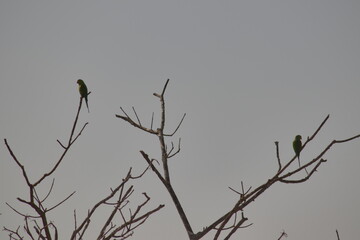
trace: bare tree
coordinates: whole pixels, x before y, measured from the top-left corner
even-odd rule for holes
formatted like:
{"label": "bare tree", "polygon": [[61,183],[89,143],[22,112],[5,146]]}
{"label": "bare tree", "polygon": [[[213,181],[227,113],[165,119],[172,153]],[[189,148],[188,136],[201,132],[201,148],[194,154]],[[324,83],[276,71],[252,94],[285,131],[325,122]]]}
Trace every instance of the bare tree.
{"label": "bare tree", "polygon": [[[161,169],[154,165],[157,160],[141,150],[141,155],[146,162],[146,167],[139,175],[133,175],[131,167],[125,178],[112,189],[109,194],[101,199],[89,209],[87,214],[81,221],[74,210],[74,227],[70,239],[75,240],[84,239],[96,211],[102,207],[108,207],[112,209],[97,234],[96,240],[125,239],[131,237],[136,229],[143,224],[153,214],[165,206],[161,204],[156,207],[146,210],[150,197],[145,193],[135,208],[129,208],[129,202],[133,200],[134,187],[131,182],[140,179],[150,169],[154,172],[171,197],[190,240],[197,240],[212,233],[214,239],[231,239],[239,229],[250,226],[248,219],[245,215],[245,209],[267,190],[276,183],[296,184],[308,181],[320,166],[327,161],[322,156],[336,144],[345,143],[360,138],[360,134],[345,139],[333,140],[311,160],[297,167],[295,156],[289,160],[285,161],[281,160],[279,142],[275,142],[277,170],[269,177],[267,181],[254,188],[250,186],[246,187],[242,181],[240,189],[228,188],[239,196],[224,214],[206,224],[199,232],[193,229],[171,182],[171,176],[169,168],[169,160],[181,151],[181,138],[175,143],[167,139],[175,136],[186,115],[184,113],[175,129],[169,133],[165,131],[166,118],[165,103],[165,94],[169,81],[167,80],[161,92],[152,94],[160,100],[160,115],[159,128],[153,129],[154,115],[152,115],[150,127],[143,126],[134,107],[132,109],[135,117],[131,117],[121,108],[123,115],[115,116],[129,123],[135,127],[149,134],[154,135],[158,139],[161,152]],[[3,228],[9,233],[9,238],[15,240],[24,239],[32,239],[55,240],[59,239],[58,229],[54,222],[49,219],[48,213],[54,209],[59,207],[73,195],[75,191],[65,197],[53,206],[46,206],[46,201],[53,191],[55,178],[52,179],[49,190],[44,195],[37,192],[38,187],[51,177],[65,158],[68,151],[78,139],[88,124],[87,122],[77,131],[77,125],[82,103],[81,97],[74,122],[72,126],[70,135],[65,144],[58,140],[57,141],[63,150],[59,158],[51,169],[43,174],[38,180],[31,182],[29,176],[29,171],[16,156],[6,138],[4,142],[12,159],[21,170],[24,179],[29,192],[28,199],[17,198],[18,201],[34,211],[33,215],[25,214],[11,205],[7,203],[9,207],[24,218],[24,223],[16,229]],[[306,140],[302,147],[304,149],[317,135],[328,120],[329,114]],[[309,173],[304,177],[299,177],[299,172],[309,168]],[[278,239],[288,236],[283,231]],[[339,235],[337,231],[338,240]]]}
{"label": "bare tree", "polygon": [[[169,82],[168,78],[161,92],[152,94],[160,100],[160,127],[153,130],[153,114],[150,127],[143,126],[134,107],[132,109],[135,115],[136,119],[132,118],[121,108],[123,115],[117,114],[117,117],[129,123],[135,127],[149,134],[155,135],[159,140],[161,155],[162,170],[158,169],[153,163],[155,159],[148,156],[144,151],[140,151],[141,155],[154,172],[169,194],[175,206],[190,240],[195,240],[200,239],[213,231],[215,240],[221,238],[225,240],[230,239],[237,230],[241,228],[247,227],[252,224],[245,224],[248,219],[244,214],[244,209],[256,200],[259,196],[276,183],[297,184],[307,181],[326,160],[322,156],[336,144],[349,142],[360,137],[360,134],[344,139],[338,140],[334,140],[327,145],[323,150],[310,161],[301,166],[297,167],[294,171],[289,167],[295,165],[296,156],[284,163],[280,158],[279,149],[279,141],[275,142],[278,170],[267,181],[255,188],[250,187],[245,188],[242,181],[240,191],[230,188],[230,189],[238,194],[238,198],[232,206],[223,215],[216,219],[199,231],[195,232],[192,227],[171,183],[169,168],[169,159],[180,152],[180,147],[181,139],[179,139],[177,148],[174,147],[174,143],[170,142],[171,148],[166,143],[165,139],[169,137],[173,137],[179,128],[186,115],[184,114],[178,125],[172,133],[165,133],[166,114],[165,109],[165,100],[164,95]],[[329,114],[321,123],[311,136],[307,138],[302,148],[303,150],[314,139],[325,124],[329,118]],[[298,173],[306,168],[311,169],[306,177],[298,177]],[[279,238],[286,236],[284,232]]]}
{"label": "bare tree", "polygon": [[[48,213],[58,207],[75,194],[75,191],[53,206],[46,206],[45,202],[52,193],[55,181],[54,177],[50,187],[44,198],[40,196],[36,189],[40,185],[53,174],[64,159],[68,151],[83,132],[88,123],[86,122],[77,133],[75,133],[82,104],[82,99],[80,96],[80,101],[76,115],[69,138],[65,144],[57,140],[63,151],[58,159],[50,170],[42,175],[38,180],[31,182],[29,176],[29,172],[15,155],[6,138],[4,140],[5,144],[13,160],[21,170],[29,191],[29,196],[27,200],[18,197],[17,200],[26,205],[35,212],[33,215],[23,213],[8,203],[9,207],[24,218],[24,224],[16,229],[10,229],[4,226],[4,230],[9,233],[9,238],[14,240],[27,239],[58,240],[59,236],[58,229],[53,221],[49,220]],[[127,186],[132,181],[141,178],[149,168],[147,167],[139,176],[133,176],[131,167],[124,179],[113,189],[111,189],[110,194],[102,199],[89,210],[87,215],[82,221],[78,221],[75,210],[74,213],[74,230],[71,236],[71,240],[79,240],[83,238],[89,226],[95,212],[100,206],[111,207],[113,209],[104,223],[97,237],[97,240],[125,239],[133,235],[133,231],[144,223],[148,217],[165,206],[161,205],[148,211],[144,211],[144,207],[149,203],[150,197],[145,193],[143,193],[144,198],[135,209],[130,209],[128,205],[134,192],[133,185]],[[122,219],[122,222],[118,223],[113,219]],[[114,218],[116,215],[121,217]]]}

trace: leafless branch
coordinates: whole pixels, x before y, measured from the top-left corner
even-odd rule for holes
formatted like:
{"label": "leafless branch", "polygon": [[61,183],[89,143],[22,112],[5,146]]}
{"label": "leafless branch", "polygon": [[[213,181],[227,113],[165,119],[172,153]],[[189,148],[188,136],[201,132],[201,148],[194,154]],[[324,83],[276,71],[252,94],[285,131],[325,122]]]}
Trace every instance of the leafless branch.
{"label": "leafless branch", "polygon": [[186,114],[185,112],[181,120],[174,131],[172,132],[174,133],[168,134],[164,134],[164,136],[171,137],[174,135],[175,135],[175,134],[180,127],[186,115]]}
{"label": "leafless branch", "polygon": [[[132,169],[130,168],[126,176],[122,181],[116,188],[112,189],[109,195],[104,198],[94,205],[80,225],[76,227],[71,236],[71,240],[82,239],[90,223],[91,218],[95,212],[100,206],[105,205],[109,205],[114,207],[101,229],[99,233],[97,238],[98,240],[118,238],[116,239],[125,239],[126,236],[131,236],[133,230],[138,227],[146,221],[149,216],[161,209],[165,205],[159,205],[158,207],[146,212],[140,217],[137,218],[137,216],[143,209],[150,199],[145,192],[146,200],[142,203],[135,209],[134,213],[129,209],[130,214],[130,218],[126,219],[121,210],[127,205],[130,200],[129,199],[134,192],[133,186],[126,187],[126,185],[130,180],[139,178],[150,168],[146,168],[141,174],[136,176],[132,176],[131,171]],[[123,221],[121,225],[117,227],[112,222],[114,218],[117,213],[119,213]],[[116,203],[111,203],[109,202],[117,193],[118,195]],[[134,226],[131,225],[138,223],[140,223]]]}
{"label": "leafless branch", "polygon": [[134,107],[132,107],[133,110],[137,119],[139,126],[141,126],[141,123],[139,118],[136,112]]}
{"label": "leafless branch", "polygon": [[153,122],[154,116],[154,112],[152,112],[151,125],[150,129],[152,130],[153,128]]}
{"label": "leafless branch", "polygon": [[277,155],[278,164],[279,166],[278,171],[280,171],[282,167],[279,153],[279,142],[277,141],[275,141],[276,149],[276,157]]}
{"label": "leafless branch", "polygon": [[231,239],[229,238],[241,227],[244,222],[248,220],[248,218],[244,217],[243,211],[241,214],[242,214],[242,217],[240,221],[234,226],[230,232],[224,239],[225,240]]}
{"label": "leafless branch", "polygon": [[26,182],[28,186],[31,186],[31,184],[28,177],[24,166],[19,162],[9,145],[7,141],[7,139],[4,139],[5,144],[9,152],[13,159],[16,163],[21,169]]}
{"label": "leafless branch", "polygon": [[118,118],[120,118],[129,123],[135,127],[152,134],[157,134],[157,131],[156,131],[151,128],[150,129],[140,125],[130,118],[128,114],[124,111],[122,107],[119,108],[121,109],[125,116],[120,115],[116,114],[115,116]]}
{"label": "leafless branch", "polygon": [[[149,216],[158,211],[165,206],[161,204],[159,206],[151,210],[139,217],[135,218],[132,219],[131,222],[129,221],[126,222],[120,226],[114,229],[104,240],[109,240],[114,237],[115,237],[115,234],[122,230],[124,228],[128,225],[142,221],[147,219]],[[132,231],[134,228],[129,229]],[[135,226],[138,227],[139,225]]]}
{"label": "leafless branch", "polygon": [[46,201],[46,200],[49,196],[54,186],[55,180],[55,178],[53,178],[53,180],[51,184],[50,188],[47,194],[43,199],[43,200],[40,201],[42,202]]}
{"label": "leafless branch", "polygon": [[337,240],[340,240],[340,238],[337,228],[336,230]]}
{"label": "leafless branch", "polygon": [[[75,192],[71,194],[61,202],[50,208],[45,208],[43,205],[44,201],[48,198],[53,189],[54,183],[54,178],[49,190],[43,200],[41,200],[37,193],[36,188],[39,184],[43,182],[47,177],[53,174],[60,164],[73,143],[75,142],[82,133],[88,123],[85,123],[79,132],[74,137],[80,111],[82,103],[82,99],[80,97],[80,102],[67,144],[66,146],[58,140],[57,141],[64,150],[60,157],[50,171],[44,174],[43,176],[33,183],[31,183],[29,179],[28,174],[25,168],[16,157],[6,139],[4,139],[5,144],[12,158],[15,162],[20,168],[22,172],[24,178],[29,189],[29,201],[20,198],[16,198],[21,202],[27,205],[36,212],[37,216],[32,216],[28,214],[23,214],[16,210],[8,204],[9,207],[19,214],[25,217],[25,224],[24,229],[27,234],[33,239],[30,229],[28,219],[32,219],[41,218],[41,225],[39,225],[34,219],[33,223],[35,224],[34,228],[38,235],[38,239],[45,239],[49,240],[53,239],[58,240],[58,232],[56,227],[53,223],[48,221],[46,214],[46,212],[50,211],[63,203],[72,196]],[[51,234],[50,227],[54,228],[54,234]]]}
{"label": "leafless branch", "polygon": [[279,240],[281,240],[281,238],[289,236],[284,232],[286,231],[283,231],[278,239]]}
{"label": "leafless branch", "polygon": [[71,146],[78,138],[82,133],[85,128],[88,124],[88,122],[84,124],[80,131],[79,132],[74,139],[75,140],[72,140],[73,138],[77,123],[79,114],[80,112],[82,101],[81,97],[78,109],[75,120],[73,124],[73,125],[67,146],[64,149],[64,151],[55,165],[50,171],[46,173],[37,181],[33,184],[34,187],[41,183],[44,179],[52,174],[57,168],[60,164],[64,158],[67,152],[70,148]]}
{"label": "leafless branch", "polygon": [[153,164],[149,157],[144,151],[140,151],[143,157],[151,168],[155,173],[166,188],[171,196],[174,203],[181,218],[189,236],[191,239],[193,236],[193,231],[185,213],[170,182],[170,176],[168,166],[168,159],[176,155],[180,150],[180,146],[181,140],[179,140],[178,150],[172,154],[173,148],[168,153],[165,142],[165,137],[170,137],[174,135],[177,131],[181,125],[186,115],[184,114],[180,122],[172,134],[164,134],[165,124],[165,104],[164,95],[169,82],[169,78],[165,84],[162,90],[161,94],[156,93],[152,94],[160,99],[160,107],[161,111],[160,118],[160,127],[156,131],[152,130],[153,122],[153,117],[152,115],[151,128],[149,129],[144,127],[132,120],[126,112],[121,108],[125,116],[117,115],[115,116],[124,120],[137,128],[149,133],[157,135],[160,143],[162,159],[163,171],[162,175],[157,168]]}
{"label": "leafless branch", "polygon": [[15,212],[20,215],[24,217],[24,218],[28,217],[33,218],[41,218],[38,216],[32,216],[28,214],[24,214],[17,210],[8,203],[5,204]]}
{"label": "leafless branch", "polygon": [[54,206],[46,210],[46,212],[48,212],[54,209],[62,204],[75,194],[76,191],[73,192],[68,196],[60,202]]}
{"label": "leafless branch", "polygon": [[[19,231],[19,227],[15,230],[7,229],[9,228],[4,227],[4,229],[2,230],[9,232],[9,235],[10,239],[18,239],[20,240],[24,238],[20,235]],[[15,238],[14,236],[15,234]]]}
{"label": "leafless branch", "polygon": [[178,145],[178,147],[176,151],[172,154],[171,154],[174,149],[173,141],[172,143],[171,141],[172,146],[171,150],[167,153],[168,157],[168,159],[173,157],[179,153],[181,149],[180,147],[181,145],[181,138],[179,138]]}
{"label": "leafless branch", "polygon": [[27,233],[32,240],[34,240],[34,238],[29,227],[28,218],[29,217],[25,217],[25,224],[24,229],[26,233]]}

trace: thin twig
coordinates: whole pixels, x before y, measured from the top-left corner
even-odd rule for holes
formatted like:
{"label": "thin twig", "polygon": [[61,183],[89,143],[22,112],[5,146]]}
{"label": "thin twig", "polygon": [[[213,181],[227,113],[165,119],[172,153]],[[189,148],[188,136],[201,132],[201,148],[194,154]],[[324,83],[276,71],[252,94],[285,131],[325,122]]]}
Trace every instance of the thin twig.
{"label": "thin twig", "polygon": [[164,134],[164,136],[168,136],[172,137],[177,131],[180,127],[186,115],[186,114],[185,112],[181,120],[174,131],[172,132],[174,133],[168,134]]}
{"label": "thin twig", "polygon": [[278,162],[278,167],[279,165],[278,172],[280,171],[282,167],[279,153],[279,142],[277,141],[275,141],[276,149],[276,154]]}
{"label": "thin twig", "polygon": [[120,118],[129,123],[135,127],[152,134],[157,134],[157,131],[156,131],[151,128],[150,129],[140,125],[131,119],[127,113],[121,108],[123,107],[120,107],[120,108],[125,115],[125,116],[120,115],[116,114],[115,116],[118,118]]}
{"label": "thin twig", "polygon": [[54,186],[55,178],[53,178],[53,180],[49,190],[47,194],[41,202],[44,202],[49,196]]}
{"label": "thin twig", "polygon": [[229,238],[241,227],[244,222],[248,220],[248,218],[244,217],[243,211],[241,214],[242,214],[242,219],[234,226],[230,232],[224,239],[225,240],[231,239]]}
{"label": "thin twig", "polygon": [[142,126],[139,118],[134,107],[132,107],[133,110],[138,121],[139,126]]}
{"label": "thin twig", "polygon": [[336,230],[337,240],[340,240],[340,238],[337,228]]}
{"label": "thin twig", "polygon": [[153,122],[154,116],[154,112],[152,112],[151,125],[150,129],[152,130],[153,128]]}
{"label": "thin twig", "polygon": [[283,231],[278,239],[279,240],[281,240],[281,238],[289,236],[284,232],[286,231]]}
{"label": "thin twig", "polygon": [[173,157],[179,153],[181,149],[180,147],[181,145],[181,138],[179,138],[178,146],[177,151],[172,154],[171,153],[174,148],[173,146],[173,142],[172,144],[172,148],[170,152],[168,154],[168,159]]}
{"label": "thin twig", "polygon": [[19,162],[9,145],[7,141],[7,139],[4,139],[5,144],[9,152],[13,159],[21,169],[26,182],[28,186],[31,186],[31,184],[28,177],[24,166]]}
{"label": "thin twig", "polygon": [[76,191],[73,192],[67,197],[60,202],[54,206],[46,210],[45,212],[48,212],[54,209],[66,201],[75,194]]}
{"label": "thin twig", "polygon": [[34,218],[40,218],[39,216],[35,216],[27,214],[24,214],[17,210],[8,203],[6,201],[6,205],[13,210],[13,211],[22,216],[25,218],[27,217]]}

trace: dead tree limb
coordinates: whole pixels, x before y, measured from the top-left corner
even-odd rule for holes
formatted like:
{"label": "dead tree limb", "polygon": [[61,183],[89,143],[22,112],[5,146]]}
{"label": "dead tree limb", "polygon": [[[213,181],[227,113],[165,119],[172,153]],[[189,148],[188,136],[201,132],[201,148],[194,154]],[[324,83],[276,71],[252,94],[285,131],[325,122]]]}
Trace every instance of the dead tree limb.
{"label": "dead tree limb", "polygon": [[[92,217],[95,213],[100,207],[109,205],[114,207],[113,211],[109,215],[98,235],[97,240],[114,239],[125,239],[133,234],[133,230],[140,226],[147,220],[149,216],[160,210],[164,205],[160,204],[159,206],[139,215],[145,205],[147,205],[151,198],[144,194],[146,200],[137,207],[134,213],[130,213],[129,219],[123,218],[123,223],[118,227],[114,222],[114,217],[117,213],[122,215],[121,210],[127,203],[129,198],[133,192],[133,185],[126,189],[126,184],[131,180],[141,178],[148,169],[147,167],[140,175],[136,176],[132,176],[131,171],[133,170],[130,168],[126,176],[122,181],[116,188],[111,190],[110,194],[98,202],[89,210],[87,215],[82,222],[78,225],[77,218],[74,210],[75,228],[72,234],[70,240],[78,240],[82,239],[86,232],[91,222]],[[119,194],[117,202],[113,204],[109,202],[114,198],[116,194]]]}

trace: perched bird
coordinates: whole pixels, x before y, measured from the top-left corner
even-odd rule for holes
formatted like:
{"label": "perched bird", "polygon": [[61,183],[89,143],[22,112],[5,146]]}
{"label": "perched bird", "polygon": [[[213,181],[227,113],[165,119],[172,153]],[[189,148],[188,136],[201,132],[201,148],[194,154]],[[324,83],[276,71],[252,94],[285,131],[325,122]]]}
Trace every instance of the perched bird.
{"label": "perched bird", "polygon": [[[296,136],[293,142],[293,148],[296,155],[298,159],[299,167],[301,166],[300,161],[300,153],[302,149],[302,144],[301,139],[302,139],[301,135],[296,135]],[[308,173],[306,169],[305,168],[306,173]]]}
{"label": "perched bird", "polygon": [[83,80],[79,79],[78,81],[77,79],[77,83],[79,86],[79,92],[81,96],[81,98],[84,98],[85,100],[88,111],[89,113],[88,100],[88,90],[86,85]]}
{"label": "perched bird", "polygon": [[301,135],[297,135],[294,140],[293,143],[293,148],[297,157],[298,157],[299,163],[299,167],[300,165],[300,159],[299,159],[302,146],[302,144],[301,139],[302,139]]}

